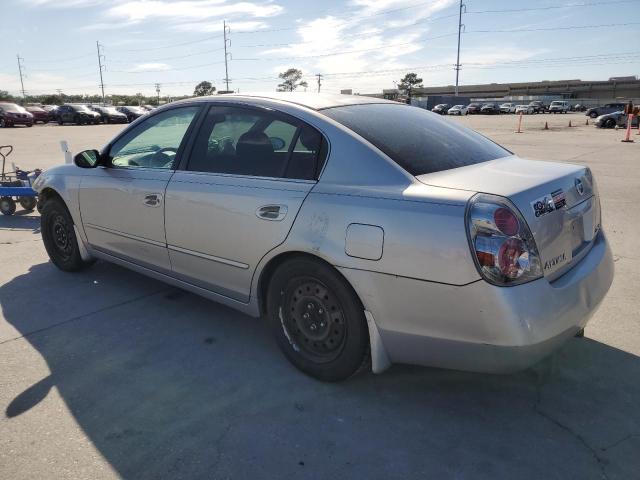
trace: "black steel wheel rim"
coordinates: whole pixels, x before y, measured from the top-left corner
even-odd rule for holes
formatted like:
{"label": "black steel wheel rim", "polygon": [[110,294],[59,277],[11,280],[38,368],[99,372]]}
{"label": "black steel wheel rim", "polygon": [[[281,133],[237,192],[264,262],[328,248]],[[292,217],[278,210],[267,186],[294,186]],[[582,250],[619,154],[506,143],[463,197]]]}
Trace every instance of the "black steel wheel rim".
{"label": "black steel wheel rim", "polygon": [[347,326],[343,309],[335,293],[315,278],[303,278],[291,281],[283,293],[283,299],[280,310],[280,319],[286,335],[294,349],[303,357],[316,363],[325,363],[335,360],[343,350],[347,339]]}
{"label": "black steel wheel rim", "polygon": [[56,214],[51,224],[51,232],[53,243],[56,249],[63,258],[70,258],[72,253],[72,245],[70,232],[68,223],[62,215]]}

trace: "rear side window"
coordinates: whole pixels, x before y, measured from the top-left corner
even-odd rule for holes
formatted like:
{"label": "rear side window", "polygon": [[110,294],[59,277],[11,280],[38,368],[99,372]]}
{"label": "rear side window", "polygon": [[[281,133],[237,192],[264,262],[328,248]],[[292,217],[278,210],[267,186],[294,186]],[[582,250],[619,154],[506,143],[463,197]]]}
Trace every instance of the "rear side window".
{"label": "rear side window", "polygon": [[311,180],[315,179],[326,154],[322,148],[324,142],[321,134],[311,127],[294,118],[277,112],[227,106],[212,106],[209,111],[197,135],[187,168],[191,171],[261,177],[284,178]]}
{"label": "rear side window", "polygon": [[485,137],[448,119],[420,108],[399,104],[364,104],[322,109],[322,113],[352,130],[374,145],[412,175],[416,176],[479,163],[511,155],[511,153]]}

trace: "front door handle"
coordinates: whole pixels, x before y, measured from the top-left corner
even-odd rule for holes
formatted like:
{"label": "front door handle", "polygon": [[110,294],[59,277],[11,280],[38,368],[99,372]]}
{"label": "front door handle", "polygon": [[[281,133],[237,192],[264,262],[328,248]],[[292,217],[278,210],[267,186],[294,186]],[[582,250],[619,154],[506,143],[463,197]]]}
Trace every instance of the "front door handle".
{"label": "front door handle", "polygon": [[260,218],[265,220],[276,221],[280,221],[285,218],[288,211],[287,205],[266,205],[258,208],[255,214]]}
{"label": "front door handle", "polygon": [[160,206],[162,199],[162,194],[156,193],[152,194],[149,194],[145,195],[144,200],[143,202],[145,206],[156,207]]}

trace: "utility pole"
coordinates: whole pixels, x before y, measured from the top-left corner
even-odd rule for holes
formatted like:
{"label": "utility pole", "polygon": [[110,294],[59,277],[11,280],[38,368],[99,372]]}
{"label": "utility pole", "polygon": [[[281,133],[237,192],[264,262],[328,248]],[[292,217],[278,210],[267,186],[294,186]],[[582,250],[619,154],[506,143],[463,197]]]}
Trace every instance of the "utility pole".
{"label": "utility pole", "polygon": [[458,41],[457,46],[457,59],[455,67],[456,73],[455,96],[458,96],[459,86],[459,74],[461,66],[460,61],[461,33],[463,28],[462,20],[463,8],[466,14],[466,6],[463,2],[463,0],[460,0],[459,11]]}
{"label": "utility pole", "polygon": [[320,93],[321,87],[321,80],[323,77],[323,75],[321,74],[316,74],[317,80],[318,89],[318,93]]}
{"label": "utility pole", "polygon": [[99,68],[100,81],[100,85],[102,93],[102,101],[104,106],[105,104],[105,95],[104,91],[103,74],[103,68],[106,67],[102,64],[102,60],[105,58],[103,54],[102,56],[101,49],[102,45],[100,45],[98,41],[96,41],[98,58]]}
{"label": "utility pole", "polygon": [[21,89],[24,102],[25,100],[26,102],[26,97],[23,80],[23,66],[22,62],[25,60],[18,54],[17,55],[17,60],[18,66],[21,85]]}
{"label": "utility pole", "polygon": [[230,55],[227,51],[227,46],[231,47],[230,46],[230,39],[227,38],[227,34],[230,33],[230,27],[227,26],[225,20],[223,20],[223,29],[224,45],[225,67],[225,76],[224,80],[226,84],[226,91],[229,92],[229,86],[228,63],[228,59]]}
{"label": "utility pole", "polygon": [[157,104],[159,107],[160,103],[160,89],[161,85],[159,83],[155,83],[155,89],[157,93]]}

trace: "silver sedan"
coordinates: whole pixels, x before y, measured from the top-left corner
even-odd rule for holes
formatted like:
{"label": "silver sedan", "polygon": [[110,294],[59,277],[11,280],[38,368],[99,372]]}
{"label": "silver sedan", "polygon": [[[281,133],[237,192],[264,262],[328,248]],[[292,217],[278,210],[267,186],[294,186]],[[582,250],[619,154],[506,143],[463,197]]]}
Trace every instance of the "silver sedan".
{"label": "silver sedan", "polygon": [[323,380],[341,380],[370,367],[376,374],[396,362],[487,372],[509,372],[528,367],[554,351],[569,338],[580,334],[607,292],[613,279],[612,255],[602,227],[598,189],[589,168],[577,165],[524,160],[472,130],[423,109],[373,98],[346,95],[278,94],[266,96],[228,95],[185,100],[164,106],[138,119],[101,150],[87,150],[76,155],[74,163],[47,170],[36,182],[42,214],[42,236],[51,261],[64,271],[78,271],[98,259],[113,262],[258,317],[264,316],[285,356],[303,372]]}

